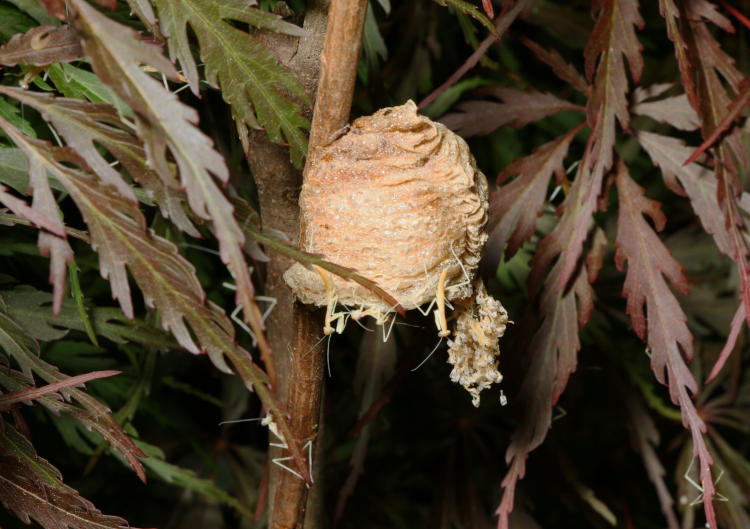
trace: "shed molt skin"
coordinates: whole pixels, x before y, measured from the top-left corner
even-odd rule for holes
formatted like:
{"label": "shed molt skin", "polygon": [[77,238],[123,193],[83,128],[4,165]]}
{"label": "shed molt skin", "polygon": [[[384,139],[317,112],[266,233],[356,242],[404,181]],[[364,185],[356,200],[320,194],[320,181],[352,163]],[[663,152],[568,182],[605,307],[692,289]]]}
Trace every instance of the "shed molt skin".
{"label": "shed molt skin", "polygon": [[[330,261],[356,270],[391,294],[406,311],[436,300],[440,277],[445,269],[445,300],[463,300],[472,295],[472,283],[487,236],[484,232],[488,209],[488,187],[486,178],[478,169],[465,141],[444,126],[418,114],[415,102],[409,101],[403,105],[382,109],[375,114],[357,119],[336,139],[317,152],[301,192],[300,201],[305,251],[322,255]],[[358,284],[295,264],[285,274],[284,279],[301,302],[321,306],[338,303],[372,316],[382,323],[393,310],[374,294]]]}

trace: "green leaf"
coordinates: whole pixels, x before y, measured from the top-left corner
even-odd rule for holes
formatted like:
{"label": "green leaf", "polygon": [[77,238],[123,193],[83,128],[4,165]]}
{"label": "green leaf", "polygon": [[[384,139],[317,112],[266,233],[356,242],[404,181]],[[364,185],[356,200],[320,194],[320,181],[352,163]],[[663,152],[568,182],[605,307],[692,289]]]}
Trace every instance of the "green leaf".
{"label": "green leaf", "polygon": [[[81,337],[72,337],[53,341],[45,345],[43,355],[45,360],[62,370],[70,372],[82,373],[100,370],[107,370],[122,366],[110,351],[101,350],[86,342],[81,341]],[[124,396],[112,394],[109,389],[116,385],[121,385],[125,377],[118,377],[107,381],[103,381],[96,385],[99,397],[109,401],[116,402],[124,401]],[[114,417],[120,422],[118,418]]]}
{"label": "green leaf", "polygon": [[362,54],[364,55],[366,67],[365,73],[362,77],[365,84],[372,74],[375,74],[379,69],[379,63],[386,60],[388,56],[388,50],[379,29],[371,2],[367,7],[365,22],[363,30],[362,43]]}
{"label": "green leaf", "polygon": [[59,25],[60,21],[47,13],[47,11],[38,0],[6,0],[15,5],[21,10],[29,15],[34,19],[41,24],[52,25]]}
{"label": "green leaf", "polygon": [[[76,302],[66,298],[58,315],[54,316],[49,307],[53,298],[50,293],[37,290],[29,286],[22,285],[8,291],[0,291],[0,299],[5,305],[10,316],[27,330],[34,338],[47,341],[58,340],[67,334],[67,329],[72,330],[85,331],[86,329]],[[162,350],[174,349],[177,345],[166,333],[149,325],[141,319],[128,319],[118,308],[96,307],[90,308],[86,307],[94,333],[117,343],[137,343],[147,347]]]}
{"label": "green leaf", "polygon": [[497,30],[490,19],[481,12],[476,6],[465,0],[435,0],[436,3],[442,6],[451,7],[462,13],[470,16],[479,22],[489,30],[491,34],[495,35],[497,34]]}
{"label": "green leaf", "polygon": [[[15,322],[22,326],[29,336],[35,339],[46,341],[58,340],[66,335],[67,331],[51,326],[52,317],[49,305],[53,299],[50,294],[25,285],[21,285],[10,291],[0,291],[0,296],[4,309]],[[44,316],[49,316],[49,320]]]}
{"label": "green leaf", "polygon": [[302,115],[300,106],[287,96],[309,105],[309,100],[303,87],[291,72],[279,65],[274,57],[262,44],[249,34],[234,27],[228,21],[242,22],[258,28],[281,32],[297,36],[306,35],[301,28],[281,21],[274,15],[252,8],[243,0],[156,0],[159,18],[168,38],[170,56],[178,61],[194,93],[199,93],[199,77],[188,39],[186,26],[190,25],[198,40],[201,57],[205,64],[205,79],[212,87],[220,87],[223,98],[230,104],[241,135],[245,136],[244,127],[264,128],[273,142],[289,144],[291,158],[296,168],[301,168],[307,147],[307,141],[302,130],[309,128],[309,123]]}
{"label": "green leaf", "polygon": [[19,108],[5,100],[4,98],[0,97],[0,116],[8,121],[29,136],[36,137],[36,132],[29,122],[23,117]]}
{"label": "green leaf", "polygon": [[[17,255],[27,255],[38,256],[38,252],[37,247],[33,244],[20,242],[8,241],[0,246],[0,255],[8,256]],[[12,222],[8,223],[7,220],[8,214],[2,214],[3,221],[1,225],[13,225],[16,223]]]}
{"label": "green leaf", "polygon": [[229,506],[235,509],[244,516],[252,517],[252,513],[247,506],[209,480],[198,477],[193,470],[180,467],[166,461],[163,451],[156,446],[137,440],[138,447],[146,454],[147,458],[143,460],[144,465],[157,476],[164,481],[179,487],[199,493],[208,498]]}
{"label": "green leaf", "polygon": [[11,7],[0,3],[0,42],[6,42],[11,39],[14,35],[25,32],[35,25],[34,21],[26,15]]}
{"label": "green leaf", "polygon": [[71,292],[75,301],[77,311],[83,325],[85,331],[90,340],[95,347],[99,348],[99,344],[88,313],[84,303],[83,293],[80,285],[79,276],[80,269],[74,259],[69,265],[69,275],[71,287]]}
{"label": "green leaf", "polygon": [[49,414],[50,421],[56,429],[62,440],[65,446],[81,454],[89,457],[94,454],[94,447],[99,439],[94,440],[92,434],[80,426],[80,424],[70,417],[65,415],[58,416],[54,414]]}
{"label": "green leaf", "polygon": [[[456,19],[461,29],[467,43],[475,50],[477,50],[481,44],[481,42],[478,37],[479,29],[466,14],[459,12],[456,15]],[[486,54],[484,54],[480,60],[480,64],[489,70],[494,70],[496,71],[500,69],[500,65]]]}
{"label": "green leaf", "polygon": [[110,87],[103,83],[99,77],[90,72],[67,63],[58,63],[50,66],[47,70],[48,77],[54,84],[58,91],[62,93],[65,97],[86,100],[93,102],[103,102],[108,103],[116,107],[118,113],[131,119],[135,117],[133,111],[115,93]]}
{"label": "green leaf", "polygon": [[443,92],[431,103],[419,112],[434,119],[439,117],[446,113],[461,96],[465,93],[480,87],[495,84],[491,80],[480,77],[473,77],[460,81]]}
{"label": "green leaf", "polygon": [[[21,150],[16,148],[0,148],[0,182],[9,186],[21,194],[25,194],[28,186],[28,164],[26,158]],[[0,106],[2,106],[4,100],[0,99]]]}
{"label": "green leaf", "polygon": [[[18,192],[22,194],[28,194],[29,179],[28,175],[29,171],[29,166],[27,158],[21,150],[17,148],[8,148],[0,147],[0,182],[11,187]],[[51,188],[56,191],[64,191],[63,187],[55,179],[49,179],[48,181]],[[70,233],[70,229],[66,230]]]}
{"label": "green leaf", "polygon": [[647,405],[661,416],[676,423],[681,420],[681,412],[672,406],[664,402],[660,395],[656,392],[656,387],[653,383],[653,378],[648,378],[639,372],[634,364],[623,362],[624,367],[628,372],[634,385],[640,390]]}

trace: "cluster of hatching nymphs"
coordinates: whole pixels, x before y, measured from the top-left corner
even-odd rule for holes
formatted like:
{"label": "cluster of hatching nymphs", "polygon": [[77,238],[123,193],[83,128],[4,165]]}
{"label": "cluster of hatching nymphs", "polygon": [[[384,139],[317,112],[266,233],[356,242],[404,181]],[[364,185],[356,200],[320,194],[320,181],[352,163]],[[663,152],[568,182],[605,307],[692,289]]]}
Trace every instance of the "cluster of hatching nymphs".
{"label": "cluster of hatching nymphs", "polygon": [[473,304],[457,307],[456,324],[453,339],[448,340],[449,363],[454,365],[450,376],[452,381],[461,385],[471,394],[473,406],[479,406],[481,391],[488,388],[494,383],[500,383],[503,377],[498,370],[499,338],[504,334],[508,319],[507,312],[500,302],[488,294],[481,280],[476,286]]}

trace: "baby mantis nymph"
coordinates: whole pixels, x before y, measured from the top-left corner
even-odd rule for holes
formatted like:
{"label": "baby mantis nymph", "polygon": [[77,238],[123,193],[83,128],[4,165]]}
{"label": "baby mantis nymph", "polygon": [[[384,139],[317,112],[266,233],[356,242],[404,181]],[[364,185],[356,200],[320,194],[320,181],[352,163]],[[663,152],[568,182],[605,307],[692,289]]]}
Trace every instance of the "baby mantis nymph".
{"label": "baby mantis nymph", "polygon": [[[335,289],[330,278],[328,273],[318,265],[312,265],[314,269],[320,276],[324,282],[326,295],[326,313],[323,331],[325,335],[329,335],[335,331],[338,334],[342,333],[346,323],[346,313],[338,313],[334,314],[335,307],[337,303],[338,297],[335,292]],[[330,324],[337,321],[335,330]]]}

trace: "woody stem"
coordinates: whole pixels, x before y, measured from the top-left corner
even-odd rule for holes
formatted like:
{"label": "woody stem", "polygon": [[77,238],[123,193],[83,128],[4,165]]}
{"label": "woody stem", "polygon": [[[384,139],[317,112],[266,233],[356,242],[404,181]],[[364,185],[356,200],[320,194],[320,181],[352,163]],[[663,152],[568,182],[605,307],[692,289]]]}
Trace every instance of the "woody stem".
{"label": "woody stem", "polygon": [[[367,0],[332,0],[329,12],[329,17],[321,60],[321,72],[314,109],[307,160],[303,173],[303,184],[313,165],[319,148],[330,142],[336,132],[347,124],[352,101],[367,4]],[[323,345],[318,344],[323,325],[319,313],[295,302],[294,311],[294,339],[290,362],[289,392],[287,402],[291,425],[300,440],[315,439],[319,421],[324,375]],[[271,528],[276,529],[302,529],[308,490],[304,482],[288,472],[281,472],[275,494]],[[300,247],[305,248],[305,225],[300,225]]]}

